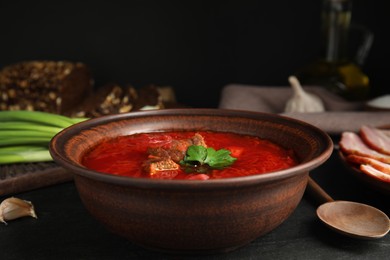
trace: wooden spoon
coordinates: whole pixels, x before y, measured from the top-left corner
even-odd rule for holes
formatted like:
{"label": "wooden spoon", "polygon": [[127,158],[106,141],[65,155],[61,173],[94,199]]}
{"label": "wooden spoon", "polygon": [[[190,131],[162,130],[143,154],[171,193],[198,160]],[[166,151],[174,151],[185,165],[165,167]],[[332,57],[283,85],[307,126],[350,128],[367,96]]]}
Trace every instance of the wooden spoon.
{"label": "wooden spoon", "polygon": [[375,239],[383,237],[390,231],[390,220],[386,214],[378,209],[365,204],[347,201],[334,201],[310,176],[309,179],[306,192],[313,196],[323,204],[317,208],[317,215],[322,222],[332,229],[344,235],[355,238],[366,239]]}

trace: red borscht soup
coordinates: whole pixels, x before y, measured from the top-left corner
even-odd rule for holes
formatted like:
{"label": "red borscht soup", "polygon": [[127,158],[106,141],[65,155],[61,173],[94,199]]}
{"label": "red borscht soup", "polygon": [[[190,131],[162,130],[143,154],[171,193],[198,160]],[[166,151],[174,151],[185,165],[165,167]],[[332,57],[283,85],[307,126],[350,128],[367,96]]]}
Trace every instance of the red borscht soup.
{"label": "red borscht soup", "polygon": [[167,132],[143,133],[119,137],[101,142],[84,156],[82,163],[88,168],[105,173],[123,176],[142,178],[175,179],[197,179],[201,180],[227,178],[261,174],[286,169],[297,164],[292,151],[287,150],[272,142],[255,137],[231,133],[204,131],[193,132],[187,131],[185,132]]}

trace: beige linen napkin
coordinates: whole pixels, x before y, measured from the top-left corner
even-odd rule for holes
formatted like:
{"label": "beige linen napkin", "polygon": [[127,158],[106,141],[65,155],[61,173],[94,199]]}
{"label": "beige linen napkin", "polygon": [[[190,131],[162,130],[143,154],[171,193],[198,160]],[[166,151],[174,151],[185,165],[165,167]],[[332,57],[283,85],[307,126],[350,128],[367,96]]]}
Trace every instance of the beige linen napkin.
{"label": "beige linen napkin", "polygon": [[323,101],[325,106],[326,112],[316,113],[284,113],[284,107],[287,101],[293,95],[291,87],[264,87],[247,85],[231,84],[223,88],[220,101],[219,108],[226,109],[246,110],[253,111],[279,114],[301,120],[313,125],[331,134],[339,134],[344,131],[358,131],[363,124],[375,126],[390,126],[390,112],[373,112],[363,111],[363,102],[348,102],[340,97],[329,92],[325,89],[320,87],[304,87],[305,91],[318,95]]}

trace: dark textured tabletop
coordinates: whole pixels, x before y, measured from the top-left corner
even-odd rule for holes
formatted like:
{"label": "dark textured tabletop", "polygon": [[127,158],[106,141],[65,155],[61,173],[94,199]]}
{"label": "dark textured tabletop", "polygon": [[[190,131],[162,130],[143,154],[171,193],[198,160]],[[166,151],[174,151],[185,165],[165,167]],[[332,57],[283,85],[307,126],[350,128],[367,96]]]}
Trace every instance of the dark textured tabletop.
{"label": "dark textured tabletop", "polygon": [[[23,218],[11,221],[6,225],[0,224],[0,259],[171,259],[386,259],[390,252],[390,234],[378,240],[358,240],[342,236],[329,229],[317,219],[315,212],[317,204],[306,194],[293,214],[283,223],[273,231],[247,245],[232,252],[214,255],[198,256],[192,255],[188,256],[164,254],[147,250],[137,246],[122,238],[110,233],[89,215],[80,200],[75,186],[72,181],[22,193],[14,194],[14,196],[33,202],[39,219]],[[331,158],[322,166],[311,172],[311,176],[335,199],[349,200],[371,204],[390,215],[389,197],[367,187],[352,176],[344,169],[339,160],[335,151]]]}

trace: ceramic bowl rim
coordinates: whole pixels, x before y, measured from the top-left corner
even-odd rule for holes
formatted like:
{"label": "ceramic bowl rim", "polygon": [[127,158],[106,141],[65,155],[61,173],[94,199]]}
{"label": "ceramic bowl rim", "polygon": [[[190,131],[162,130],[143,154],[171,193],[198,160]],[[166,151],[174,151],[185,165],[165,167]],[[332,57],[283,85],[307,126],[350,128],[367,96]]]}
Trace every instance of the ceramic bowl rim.
{"label": "ceramic bowl rim", "polygon": [[[224,188],[249,185],[268,182],[281,179],[285,179],[300,174],[305,174],[325,162],[330,156],[333,150],[333,142],[329,135],[322,130],[312,125],[300,120],[276,114],[238,110],[205,108],[176,108],[172,109],[166,109],[142,111],[103,116],[91,119],[71,126],[61,131],[56,135],[52,139],[49,146],[50,153],[56,163],[68,170],[74,175],[78,175],[83,177],[116,185],[144,187],[150,188],[154,187],[171,189],[172,188],[184,189],[189,188],[210,189],[220,187]],[[98,172],[78,165],[63,156],[57,147],[57,145],[60,140],[64,142],[68,138],[84,129],[104,123],[113,122],[136,117],[161,116],[190,115],[195,116],[199,115],[214,116],[231,116],[245,118],[255,118],[259,116],[268,117],[303,126],[317,133],[325,144],[323,152],[314,158],[308,161],[287,169],[263,174],[230,178],[214,179],[205,181],[189,180],[165,180],[142,178],[136,178],[121,176]]]}

